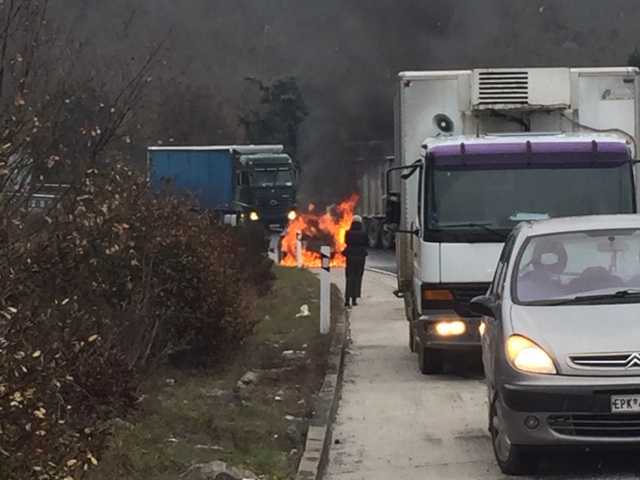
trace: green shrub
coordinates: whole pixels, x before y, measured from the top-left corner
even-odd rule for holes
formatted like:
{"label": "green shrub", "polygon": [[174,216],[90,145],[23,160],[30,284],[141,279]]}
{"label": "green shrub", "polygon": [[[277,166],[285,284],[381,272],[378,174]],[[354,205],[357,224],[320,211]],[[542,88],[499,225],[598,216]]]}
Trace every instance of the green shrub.
{"label": "green shrub", "polygon": [[215,223],[209,215],[190,213],[186,203],[169,194],[156,199],[148,193],[146,179],[117,164],[102,172],[90,170],[83,181],[57,209],[47,213],[46,227],[24,238],[14,246],[6,268],[0,271],[1,306],[0,329],[0,470],[8,480],[32,478],[62,479],[68,476],[76,479],[98,456],[108,434],[109,420],[127,415],[137,404],[137,374],[172,361],[174,366],[190,368],[210,366],[234,350],[255,326],[249,311],[256,296],[268,292],[273,281],[272,263],[267,256],[268,240],[246,227],[236,229]]}
{"label": "green shrub", "polygon": [[243,226],[234,228],[233,231],[239,249],[238,266],[245,283],[253,285],[258,295],[263,296],[269,294],[276,278],[273,268],[274,261],[269,258],[268,252],[270,245],[270,238],[268,233],[259,223],[250,223]]}

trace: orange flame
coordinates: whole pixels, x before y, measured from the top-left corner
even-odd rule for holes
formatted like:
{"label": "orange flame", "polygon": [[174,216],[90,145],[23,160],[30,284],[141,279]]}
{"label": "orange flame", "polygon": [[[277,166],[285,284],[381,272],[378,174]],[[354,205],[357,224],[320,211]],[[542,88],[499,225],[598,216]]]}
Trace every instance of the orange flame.
{"label": "orange flame", "polygon": [[281,240],[281,257],[280,264],[286,266],[297,266],[297,235],[300,231],[302,238],[302,265],[307,268],[321,268],[320,245],[329,245],[331,249],[330,267],[346,267],[346,259],[342,253],[346,246],[345,241],[345,234],[350,227],[356,206],[359,200],[358,194],[353,193],[345,200],[341,202],[329,211],[322,213],[316,212],[314,206],[310,204],[307,212],[300,212],[295,220],[290,222],[284,235]]}

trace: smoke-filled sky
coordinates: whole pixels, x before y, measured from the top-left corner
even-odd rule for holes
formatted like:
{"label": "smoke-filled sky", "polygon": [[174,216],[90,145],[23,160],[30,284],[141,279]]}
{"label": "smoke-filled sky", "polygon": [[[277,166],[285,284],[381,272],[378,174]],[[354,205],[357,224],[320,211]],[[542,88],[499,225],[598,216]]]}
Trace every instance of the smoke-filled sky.
{"label": "smoke-filled sky", "polygon": [[[624,65],[630,52],[640,43],[640,3],[636,0],[210,0],[113,0],[104,3],[91,0],[55,0],[52,5],[71,28],[68,40],[87,42],[107,63],[145,54],[150,44],[166,37],[164,56],[167,76],[185,70],[180,82],[207,90],[219,102],[212,107],[212,115],[223,115],[232,127],[248,106],[246,76],[254,76],[269,81],[285,75],[296,75],[311,112],[300,133],[301,161],[309,165],[308,176],[314,184],[328,186],[328,180],[321,177],[337,154],[340,142],[374,140],[393,137],[393,82],[398,70],[464,68],[482,66]],[[338,182],[330,182],[339,191]]]}

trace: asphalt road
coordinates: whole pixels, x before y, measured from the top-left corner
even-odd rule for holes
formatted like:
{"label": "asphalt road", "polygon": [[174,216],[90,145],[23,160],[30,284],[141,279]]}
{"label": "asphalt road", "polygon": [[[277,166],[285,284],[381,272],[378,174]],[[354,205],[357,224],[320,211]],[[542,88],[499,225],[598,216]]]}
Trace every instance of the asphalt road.
{"label": "asphalt road", "polygon": [[390,273],[395,274],[397,270],[397,265],[396,261],[395,250],[389,250],[369,249],[366,266],[370,268],[379,270]]}
{"label": "asphalt road", "polygon": [[[333,431],[333,440],[325,480],[378,480],[419,478],[433,480],[479,480],[515,478],[502,475],[495,462],[487,429],[486,393],[479,358],[454,359],[443,376],[424,376],[418,372],[417,356],[409,351],[407,326],[401,301],[392,296],[395,278],[366,271],[363,288],[363,297],[359,305],[353,308],[349,321],[352,341],[347,357],[342,394]],[[609,480],[640,478],[640,456],[639,452],[578,454],[571,452],[544,456],[538,476],[522,478]],[[336,277],[337,284],[341,287],[341,278]]]}

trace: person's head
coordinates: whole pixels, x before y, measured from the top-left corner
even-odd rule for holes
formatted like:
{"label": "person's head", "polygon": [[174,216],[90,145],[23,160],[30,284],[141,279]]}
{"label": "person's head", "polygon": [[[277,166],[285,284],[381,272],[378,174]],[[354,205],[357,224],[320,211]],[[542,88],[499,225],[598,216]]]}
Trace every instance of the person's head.
{"label": "person's head", "polygon": [[360,229],[362,228],[363,219],[362,218],[360,215],[354,215],[352,219],[351,226],[351,228]]}

